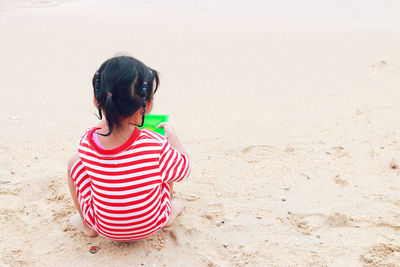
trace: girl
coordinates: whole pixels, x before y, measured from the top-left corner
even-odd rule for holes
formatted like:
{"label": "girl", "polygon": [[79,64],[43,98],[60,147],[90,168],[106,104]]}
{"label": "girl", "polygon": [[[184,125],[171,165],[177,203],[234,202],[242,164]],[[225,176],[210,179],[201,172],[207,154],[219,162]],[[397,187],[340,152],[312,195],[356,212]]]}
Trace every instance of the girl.
{"label": "girl", "polygon": [[165,130],[165,137],[151,131],[137,129],[144,124],[145,114],[152,108],[152,98],[159,85],[159,77],[157,72],[133,57],[125,56],[118,56],[105,61],[93,77],[94,103],[99,112],[100,120],[104,116],[106,121],[86,131],[79,142],[78,153],[70,159],[68,166],[68,181],[71,195],[79,213],[71,217],[70,224],[83,232],[86,236],[94,237],[100,234],[111,239],[121,241],[128,241],[146,238],[161,228],[170,226],[184,208],[180,203],[171,199],[172,182],[179,182],[189,175],[189,164],[187,155],[176,134],[173,127],[166,123],[160,124]]}

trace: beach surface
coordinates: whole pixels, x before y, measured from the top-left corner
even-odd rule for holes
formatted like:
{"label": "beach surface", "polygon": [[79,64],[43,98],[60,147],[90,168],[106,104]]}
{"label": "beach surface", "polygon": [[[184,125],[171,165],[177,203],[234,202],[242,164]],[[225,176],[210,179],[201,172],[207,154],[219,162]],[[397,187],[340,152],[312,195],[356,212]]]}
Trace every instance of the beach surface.
{"label": "beach surface", "polygon": [[[400,266],[400,172],[395,163],[400,163],[400,25],[398,1],[310,1],[182,1],[138,0],[10,1],[0,0],[0,217],[0,266],[226,266]],[[161,86],[154,99],[153,114],[168,114],[190,156],[192,165],[191,177],[174,187],[175,195],[186,207],[171,228],[162,230],[145,240],[120,244],[101,237],[89,238],[67,225],[68,218],[76,212],[67,187],[66,167],[68,159],[75,153],[80,134],[98,122],[92,100],[91,78],[102,61],[119,53],[126,53],[138,58],[161,73]],[[101,248],[95,255],[88,251],[93,245]]]}

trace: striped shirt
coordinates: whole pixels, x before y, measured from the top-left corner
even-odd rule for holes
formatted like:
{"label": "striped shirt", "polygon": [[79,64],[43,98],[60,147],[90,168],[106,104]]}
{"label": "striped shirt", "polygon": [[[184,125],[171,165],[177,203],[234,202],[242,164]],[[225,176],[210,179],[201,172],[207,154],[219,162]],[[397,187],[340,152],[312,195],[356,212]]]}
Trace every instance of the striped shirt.
{"label": "striped shirt", "polygon": [[189,164],[187,156],[182,154],[169,145],[166,139],[162,136],[153,132],[136,128],[127,142],[115,149],[109,150],[99,147],[93,139],[93,132],[100,128],[92,128],[85,132],[79,143],[78,153],[81,158],[72,166],[71,175],[75,185],[78,199],[85,222],[101,235],[114,240],[129,241],[145,238],[163,227],[168,220],[171,208],[169,182],[179,182],[189,175]]}

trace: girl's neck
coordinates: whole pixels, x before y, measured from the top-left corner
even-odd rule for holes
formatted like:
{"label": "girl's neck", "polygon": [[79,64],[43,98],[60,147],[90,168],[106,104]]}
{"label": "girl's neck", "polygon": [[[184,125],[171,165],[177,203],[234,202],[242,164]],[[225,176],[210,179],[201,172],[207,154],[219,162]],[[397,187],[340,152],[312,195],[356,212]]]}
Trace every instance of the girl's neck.
{"label": "girl's neck", "polygon": [[114,127],[114,128],[112,132],[109,136],[104,136],[101,134],[106,134],[109,132],[109,128],[107,124],[103,127],[97,131],[99,133],[98,137],[101,144],[106,150],[114,149],[124,144],[124,143],[128,141],[136,127],[135,126],[128,123],[121,122],[120,126],[118,127]]}

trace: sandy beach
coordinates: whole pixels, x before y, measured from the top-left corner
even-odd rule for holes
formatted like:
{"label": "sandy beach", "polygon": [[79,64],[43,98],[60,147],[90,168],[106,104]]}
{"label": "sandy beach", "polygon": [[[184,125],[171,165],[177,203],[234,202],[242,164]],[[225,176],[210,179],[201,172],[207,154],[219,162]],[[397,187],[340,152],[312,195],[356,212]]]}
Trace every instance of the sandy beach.
{"label": "sandy beach", "polygon": [[[359,266],[400,266],[400,169],[389,166],[393,158],[400,165],[400,20],[398,16],[400,5],[397,1],[296,1],[184,1],[75,0],[71,1],[0,1],[0,266]],[[192,168],[190,178],[174,187],[175,195],[186,207],[172,228],[161,230],[146,240],[127,243],[114,242],[102,237],[87,238],[66,223],[75,210],[67,188],[66,168],[69,157],[75,153],[78,140],[83,131],[97,123],[92,100],[91,78],[96,69],[106,59],[119,53],[132,54],[161,73],[161,86],[154,99],[153,114],[168,114],[191,158]],[[88,252],[91,246],[101,247],[95,255]]]}

